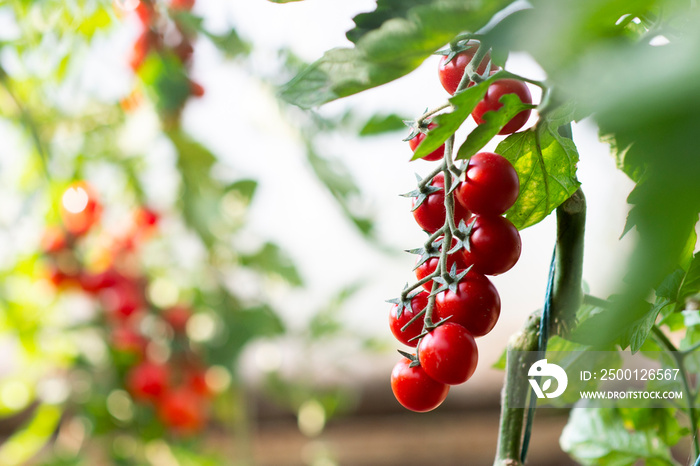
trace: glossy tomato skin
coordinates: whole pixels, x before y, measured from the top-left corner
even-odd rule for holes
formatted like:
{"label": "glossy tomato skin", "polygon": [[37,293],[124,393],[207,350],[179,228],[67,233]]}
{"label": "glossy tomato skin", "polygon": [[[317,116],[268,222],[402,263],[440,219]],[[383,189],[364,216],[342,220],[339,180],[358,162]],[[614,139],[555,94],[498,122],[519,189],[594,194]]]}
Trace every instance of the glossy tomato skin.
{"label": "glossy tomato skin", "polygon": [[[426,261],[415,269],[416,276],[418,280],[421,280],[435,271],[439,262],[439,257],[432,257]],[[456,264],[456,270],[464,269],[468,266],[464,261],[462,251],[456,251],[452,254],[448,254],[446,267],[448,272],[451,271],[453,264]],[[430,291],[432,290],[433,282],[432,280],[422,285],[425,290]],[[454,247],[456,241],[453,239],[452,243]],[[416,261],[420,261],[420,256]],[[441,237],[437,239],[443,239]]]}
{"label": "glossy tomato skin", "polygon": [[471,333],[463,327],[455,323],[447,322],[435,328],[422,338],[417,349],[421,366],[432,379],[445,384],[452,385],[464,383],[472,376],[476,368],[478,360],[478,352],[475,340]]}
{"label": "glossy tomato skin", "polygon": [[500,215],[506,212],[515,202],[519,194],[519,181],[517,173],[512,164],[501,155],[489,152],[480,152],[470,158],[465,173],[465,179],[455,191],[455,199],[468,210],[477,215]]}
{"label": "glossy tomato skin", "polygon": [[[441,160],[444,156],[444,152],[445,148],[444,144],[439,147],[429,154],[422,158],[422,160],[430,161],[434,161]],[[417,135],[408,141],[410,149],[415,152],[417,148],[427,135],[421,132]],[[430,123],[428,126],[428,131],[438,126],[434,123]]]}
{"label": "glossy tomato skin", "polygon": [[160,402],[158,406],[158,416],[162,423],[174,431],[180,434],[187,435],[193,434],[203,429],[206,423],[206,405],[203,398],[191,389],[187,387],[180,387],[166,394]]}
{"label": "glossy tomato skin", "polygon": [[500,315],[501,304],[500,297],[496,288],[487,277],[471,270],[458,284],[456,293],[446,290],[437,294],[433,316],[435,322],[449,317],[449,322],[463,326],[475,337],[483,336],[489,333],[495,325]]}
{"label": "glossy tomato skin", "polygon": [[398,402],[407,409],[417,412],[427,412],[432,410],[439,406],[445,399],[449,391],[449,386],[445,384],[438,382],[427,375],[421,366],[409,367],[411,361],[406,358],[402,358],[394,367],[391,374],[391,388]]}
{"label": "glossy tomato skin", "polygon": [[[413,211],[414,218],[420,227],[429,233],[433,233],[439,229],[444,225],[446,212],[444,204],[444,173],[440,173],[433,178],[431,184],[436,187],[443,188],[442,190],[429,194],[419,207]],[[459,224],[460,220],[468,220],[470,213],[459,203],[454,201],[454,211],[455,223]],[[415,207],[415,197],[412,204]]]}
{"label": "glossy tomato skin", "polygon": [[[439,64],[438,71],[439,79],[442,85],[449,94],[454,95],[464,74],[466,68],[472,60],[478,48],[478,43],[474,42],[472,47],[459,53],[453,57],[451,61],[447,63],[447,56],[442,56]],[[481,75],[485,73],[487,67],[490,60],[490,54],[487,53],[477,69],[477,73]]]}
{"label": "glossy tomato skin", "polygon": [[464,262],[469,265],[473,265],[473,271],[487,275],[499,275],[511,269],[519,259],[521,251],[521,241],[519,233],[512,223],[503,216],[474,216],[475,222],[470,239],[471,251],[461,250]]}
{"label": "glossy tomato skin", "polygon": [[420,292],[419,294],[412,298],[410,311],[404,307],[400,317],[397,317],[398,305],[394,304],[390,310],[389,319],[390,329],[395,338],[402,343],[408,346],[415,347],[418,340],[408,341],[420,334],[423,328],[423,320],[420,318],[417,320],[403,332],[401,330],[412,318],[418,314],[427,306],[428,300],[428,293],[424,292]]}
{"label": "glossy tomato skin", "polygon": [[[512,79],[501,79],[490,85],[483,99],[476,106],[472,112],[472,116],[477,124],[482,124],[484,121],[483,115],[489,111],[495,111],[501,108],[503,104],[499,100],[504,94],[516,94],[524,104],[532,104],[532,98],[528,88],[524,82]],[[532,111],[528,109],[519,113],[508,122],[501,130],[498,134],[502,135],[511,134],[520,129],[527,121]]]}
{"label": "glossy tomato skin", "polygon": [[147,400],[156,400],[168,390],[170,373],[167,366],[146,361],[135,366],[131,369],[127,375],[127,387],[134,399],[142,401]]}

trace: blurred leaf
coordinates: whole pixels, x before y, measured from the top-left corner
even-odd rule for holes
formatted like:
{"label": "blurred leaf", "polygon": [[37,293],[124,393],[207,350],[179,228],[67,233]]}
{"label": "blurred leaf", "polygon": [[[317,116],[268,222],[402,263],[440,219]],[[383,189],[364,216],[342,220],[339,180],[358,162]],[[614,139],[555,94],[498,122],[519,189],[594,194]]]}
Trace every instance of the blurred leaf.
{"label": "blurred leaf", "polygon": [[301,1],[303,0],[267,0],[273,3],[283,4]]}
{"label": "blurred leaf", "polygon": [[235,191],[237,194],[243,201],[246,205],[250,203],[256,191],[258,185],[257,181],[250,179],[245,179],[243,180],[239,180],[231,184],[225,188],[225,192],[230,192]]}
{"label": "blurred leaf", "polygon": [[504,105],[495,112],[491,111],[484,114],[484,122],[478,125],[475,129],[470,132],[465,141],[458,150],[456,159],[467,159],[476,153],[486,145],[489,141],[495,137],[508,122],[526,108],[516,94],[506,94],[501,97],[500,102]]}
{"label": "blurred leaf", "polygon": [[166,116],[178,114],[191,94],[191,84],[178,58],[173,55],[150,54],[138,72],[139,76],[150,92],[160,113]]}
{"label": "blurred leaf", "polygon": [[576,177],[576,169],[579,158],[574,142],[559,133],[559,128],[571,121],[572,111],[571,106],[563,106],[542,118],[535,127],[527,131],[510,135],[497,146],[495,152],[506,158],[514,165],[520,180],[520,194],[514,206],[506,212],[506,216],[519,230],[540,222],[577,190],[580,184]]}
{"label": "blurred leaf", "polygon": [[[474,31],[485,25],[491,16],[510,2],[501,0],[484,3],[461,0],[436,0],[421,2],[411,1],[409,9],[394,0],[390,2],[381,2],[375,12],[358,15],[358,29],[350,32],[349,37],[356,42],[356,48],[338,48],[330,50],[320,59],[305,69],[281,89],[280,94],[284,100],[304,108],[309,108],[389,82],[411,72],[436,50],[452,39],[458,33],[467,30]],[[398,5],[399,10],[392,9]]]}
{"label": "blurred leaf", "polygon": [[183,133],[178,131],[167,133],[177,150],[177,165],[182,178],[182,183],[180,200],[185,220],[190,227],[199,235],[204,243],[210,247],[214,244],[215,238],[211,231],[211,221],[219,215],[219,201],[223,192],[211,177],[211,170],[216,159],[210,151]]}
{"label": "blurred leaf", "polygon": [[245,41],[240,37],[235,29],[232,29],[224,35],[218,35],[207,33],[207,35],[214,44],[223,52],[224,56],[230,59],[235,58],[241,55],[247,55],[251,49],[251,45]]}
{"label": "blurred leaf", "polygon": [[380,114],[375,114],[366,122],[359,132],[359,136],[371,136],[396,131],[404,130],[406,127],[403,121],[404,119],[395,114],[382,115]]}
{"label": "blurred leaf", "polygon": [[[647,411],[651,411],[656,418],[654,423],[644,422],[635,425],[631,410],[624,410],[597,407],[595,403],[589,402],[580,409],[573,409],[568,422],[562,433],[560,444],[562,449],[584,465],[607,466],[629,466],[642,459],[646,465],[662,466],[679,465],[671,456],[669,445],[664,441],[674,439],[682,430],[674,416],[673,410],[641,408]],[[664,427],[660,432],[659,425]]]}
{"label": "blurred leaf", "polygon": [[354,283],[342,289],[330,299],[328,303],[314,314],[307,327],[311,340],[317,339],[326,336],[331,336],[343,330],[344,326],[340,319],[340,312],[347,301],[355,295],[362,287],[363,283]]}
{"label": "blurred leaf", "polygon": [[354,180],[347,168],[339,159],[329,160],[320,156],[309,146],[307,149],[307,158],[314,172],[318,178],[327,188],[339,204],[343,212],[352,222],[362,235],[369,239],[373,238],[374,228],[374,222],[362,209],[356,201],[360,198],[361,193]]}
{"label": "blurred leaf", "polygon": [[24,464],[35,455],[39,452],[42,447],[51,439],[57,427],[61,417],[62,412],[57,406],[44,404],[38,406],[35,410],[28,424],[23,428],[15,433],[0,445],[0,463],[6,466],[10,466]]}
{"label": "blurred leaf", "polygon": [[253,254],[240,256],[239,260],[242,265],[266,274],[279,276],[293,286],[299,286],[303,285],[303,281],[292,261],[278,246],[272,243],[265,243],[261,249]]}

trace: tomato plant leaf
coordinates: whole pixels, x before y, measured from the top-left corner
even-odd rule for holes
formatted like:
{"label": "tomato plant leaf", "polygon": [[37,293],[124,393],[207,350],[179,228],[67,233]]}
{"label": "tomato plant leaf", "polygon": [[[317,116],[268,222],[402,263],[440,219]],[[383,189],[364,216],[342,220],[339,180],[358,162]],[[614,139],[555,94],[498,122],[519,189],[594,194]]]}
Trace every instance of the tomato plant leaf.
{"label": "tomato plant leaf", "polygon": [[435,51],[453,38],[456,34],[465,30],[475,30],[481,27],[498,11],[509,3],[503,0],[496,0],[487,3],[459,0],[434,0],[413,4],[407,9],[401,9],[398,17],[388,17],[381,11],[374,16],[363,16],[358,20],[362,27],[349,35],[356,40],[355,48],[338,48],[327,51],[323,57],[307,67],[280,89],[280,96],[285,100],[303,108],[309,108],[389,82],[411,72]]}
{"label": "tomato plant leaf", "polygon": [[381,115],[383,114],[376,114],[371,117],[363,126],[359,131],[359,136],[372,136],[397,131],[404,130],[405,128],[404,119],[395,114]]}
{"label": "tomato plant leaf", "polygon": [[373,11],[356,15],[353,19],[355,27],[347,32],[346,36],[351,42],[356,43],[366,34],[379,28],[387,21],[396,18],[406,18],[410,9],[416,6],[429,4],[432,0],[378,0],[376,9]]}
{"label": "tomato plant leaf", "polygon": [[426,136],[417,148],[412,159],[413,160],[421,158],[431,153],[446,141],[449,137],[453,135],[466,119],[467,119],[474,108],[483,98],[489,86],[496,79],[495,75],[478,84],[468,88],[458,93],[449,99],[453,107],[451,112],[441,114],[431,120],[438,126],[429,131]]}
{"label": "tomato plant leaf", "polygon": [[569,106],[564,106],[548,115],[530,130],[510,135],[497,146],[496,151],[511,162],[518,173],[520,184],[520,194],[516,202],[505,215],[519,229],[524,229],[541,221],[577,190],[580,184],[575,176],[579,155],[573,142],[559,133],[559,129],[573,113]]}
{"label": "tomato plant leaf", "polygon": [[515,94],[506,94],[501,97],[500,101],[504,105],[495,112],[491,111],[484,114],[484,122],[478,125],[474,130],[470,132],[465,141],[458,150],[456,159],[468,159],[486,145],[492,138],[496,136],[507,123],[520,112],[527,108]]}
{"label": "tomato plant leaf", "polygon": [[675,439],[682,432],[682,428],[674,417],[674,410],[637,408],[642,410],[653,411],[655,415],[664,417],[662,424],[666,427],[661,433],[656,426],[661,424],[661,419],[656,419],[655,424],[639,421],[634,416],[635,409],[613,409],[601,407],[597,402],[588,402],[583,409],[573,409],[560,439],[561,448],[582,464],[589,465],[605,465],[609,466],[634,464],[638,460],[644,460],[645,464],[661,466],[678,465],[671,455],[669,447],[665,440]]}
{"label": "tomato plant leaf", "polygon": [[251,49],[251,45],[241,38],[236,29],[230,29],[227,34],[219,35],[213,34],[206,31],[205,33],[216,47],[223,53],[225,57],[231,59],[243,55],[247,55]]}
{"label": "tomato plant leaf", "polygon": [[253,254],[243,255],[239,257],[240,264],[266,274],[278,276],[291,285],[296,286],[301,286],[303,281],[299,273],[290,258],[275,244],[269,242],[264,244],[262,248]]}

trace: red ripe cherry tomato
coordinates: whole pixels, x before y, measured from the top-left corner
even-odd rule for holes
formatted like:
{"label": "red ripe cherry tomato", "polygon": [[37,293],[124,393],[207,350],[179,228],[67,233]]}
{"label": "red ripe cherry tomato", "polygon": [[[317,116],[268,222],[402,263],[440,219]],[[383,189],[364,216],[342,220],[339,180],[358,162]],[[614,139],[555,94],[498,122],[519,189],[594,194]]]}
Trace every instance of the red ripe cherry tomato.
{"label": "red ripe cherry tomato", "polygon": [[[478,103],[472,112],[472,116],[477,124],[481,124],[485,121],[483,117],[486,112],[495,111],[501,108],[503,104],[499,101],[502,96],[506,94],[516,94],[524,104],[532,104],[532,98],[528,88],[524,82],[512,79],[501,79],[490,85],[483,100]],[[501,130],[498,134],[504,135],[513,133],[522,127],[527,121],[532,110],[528,109],[519,113],[508,122]]]}
{"label": "red ripe cherry tomato", "polygon": [[[422,160],[431,161],[436,161],[442,159],[444,155],[445,146],[444,144],[439,147],[429,154],[422,158]],[[425,138],[426,134],[421,132],[417,135],[408,141],[410,149],[415,152],[417,148],[420,144]],[[428,123],[428,131],[438,126],[434,123]]]}
{"label": "red ripe cherry tomato", "polygon": [[[439,261],[439,257],[432,257],[426,261],[415,269],[417,279],[420,280],[433,273],[436,269]],[[448,272],[451,271],[453,264],[456,264],[456,270],[464,269],[468,266],[464,262],[463,255],[460,251],[456,251],[455,253],[447,255],[447,262],[446,266]],[[422,285],[427,291],[431,291],[433,284],[432,280]],[[453,238],[453,245],[455,244],[455,240]],[[416,260],[419,261],[420,257]]]}
{"label": "red ripe cherry tomato", "polygon": [[144,355],[147,344],[146,339],[132,327],[125,325],[120,325],[113,328],[111,335],[111,343],[113,348],[117,351],[139,355]]}
{"label": "red ripe cherry tomato", "polygon": [[404,331],[400,331],[412,318],[418,314],[427,306],[428,300],[428,293],[422,292],[411,299],[411,310],[404,308],[399,318],[397,315],[398,305],[394,304],[390,310],[389,321],[391,331],[398,341],[408,346],[415,347],[418,340],[408,341],[420,334],[423,328],[423,320],[419,318]]}
{"label": "red ripe cherry tomato", "polygon": [[186,329],[187,323],[192,314],[191,310],[187,307],[183,306],[175,306],[164,311],[162,315],[164,319],[173,329],[178,334],[183,334]]}
{"label": "red ripe cherry tomato", "polygon": [[67,240],[65,231],[61,228],[57,226],[48,226],[46,229],[41,239],[40,246],[44,253],[49,254],[57,253],[67,247]]}
{"label": "red ripe cherry tomato", "polygon": [[470,270],[459,282],[456,293],[446,290],[437,294],[433,316],[435,322],[449,317],[449,322],[463,326],[475,337],[483,336],[490,332],[499,318],[501,305],[500,298],[495,287],[486,276]]}
{"label": "red ripe cherry tomato", "polygon": [[486,275],[498,275],[507,271],[512,268],[520,257],[521,249],[521,239],[517,230],[509,220],[500,216],[475,216],[476,221],[471,234],[470,241],[471,253],[465,249],[461,249],[465,264],[473,264],[473,270]]}
{"label": "red ripe cherry tomato", "polygon": [[[444,225],[446,212],[444,204],[444,189],[430,194],[413,212],[414,217],[419,226],[429,233],[433,233]],[[460,220],[467,220],[470,214],[460,203],[454,201],[454,212],[455,224],[459,224]],[[444,173],[440,173],[433,178],[431,184],[436,187],[444,188]],[[415,198],[412,204],[415,205]]]}
{"label": "red ripe cherry tomato", "polygon": [[104,289],[116,285],[119,280],[123,279],[116,270],[110,268],[102,272],[94,273],[87,271],[82,272],[79,277],[79,281],[82,288],[86,293],[95,294]]}
{"label": "red ripe cherry tomato", "polygon": [[[443,56],[440,61],[438,72],[439,78],[442,85],[449,94],[454,95],[463,76],[466,68],[473,58],[478,48],[478,42],[469,43],[474,45],[470,48],[457,54],[448,64],[447,62],[447,56]],[[477,73],[481,75],[485,73],[491,55],[488,52],[477,69]]]}
{"label": "red ripe cherry tomato", "polygon": [[425,412],[433,410],[443,402],[449,391],[449,386],[445,384],[438,382],[427,375],[421,366],[409,367],[411,361],[405,357],[394,366],[391,375],[391,384],[392,390],[396,398],[401,405],[410,410],[417,412]]}
{"label": "red ripe cherry tomato", "polygon": [[108,314],[119,319],[126,319],[134,313],[144,308],[146,304],[143,292],[140,287],[135,281],[122,277],[114,285],[104,289],[100,293],[100,299],[105,309]]}
{"label": "red ripe cherry tomato", "polygon": [[170,3],[170,7],[174,10],[178,10],[189,11],[193,8],[195,1],[196,0],[171,0]]}
{"label": "red ripe cherry tomato", "polygon": [[169,370],[167,366],[148,362],[143,362],[133,367],[128,373],[126,381],[127,387],[132,396],[137,400],[155,400],[165,393],[169,385]]}
{"label": "red ripe cherry tomato", "polygon": [[64,192],[60,201],[60,213],[63,224],[67,231],[77,236],[87,233],[98,220],[101,212],[101,207],[96,193],[86,182],[77,182],[70,185]]}
{"label": "red ripe cherry tomato", "polygon": [[419,359],[422,367],[431,378],[439,382],[451,385],[461,384],[467,381],[475,371],[478,360],[478,350],[473,336],[463,326],[448,322],[439,326],[422,338],[418,348]]}
{"label": "red ripe cherry tomato", "polygon": [[470,158],[465,173],[466,178],[455,191],[455,197],[459,203],[476,215],[500,215],[507,211],[516,201],[519,193],[519,181],[517,173],[511,163],[503,157],[497,154],[489,152],[480,152]]}
{"label": "red ripe cherry tomato", "polygon": [[204,426],[206,422],[206,407],[203,398],[187,387],[182,387],[165,394],[158,407],[158,416],[162,423],[177,433],[186,435],[195,433],[201,430]]}

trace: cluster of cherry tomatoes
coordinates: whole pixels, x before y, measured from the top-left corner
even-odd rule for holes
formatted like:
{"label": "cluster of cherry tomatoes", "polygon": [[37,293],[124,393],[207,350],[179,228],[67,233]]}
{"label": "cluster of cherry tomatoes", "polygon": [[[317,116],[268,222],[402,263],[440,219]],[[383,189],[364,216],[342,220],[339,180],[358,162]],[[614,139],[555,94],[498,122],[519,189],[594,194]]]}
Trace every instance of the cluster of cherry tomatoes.
{"label": "cluster of cherry tomatoes", "polygon": [[[440,405],[446,397],[450,386],[463,383],[471,377],[477,367],[478,353],[475,338],[483,336],[491,331],[499,318],[501,305],[499,294],[486,275],[499,275],[512,268],[520,257],[521,241],[517,228],[502,215],[517,201],[519,193],[519,179],[516,171],[510,162],[500,155],[489,152],[480,152],[471,157],[462,169],[445,163],[445,144],[423,158],[429,161],[443,161],[442,170],[435,171],[431,179],[420,180],[418,189],[408,194],[413,197],[413,214],[417,223],[430,237],[422,249],[411,251],[420,254],[415,270],[418,281],[405,289],[400,298],[393,301],[389,319],[392,333],[402,343],[415,349],[415,354],[399,351],[404,356],[391,373],[391,385],[395,396],[404,407],[417,412],[429,411]],[[468,42],[442,58],[438,75],[444,88],[452,95],[456,92],[479,44]],[[532,102],[527,86],[521,81],[503,78],[490,85],[483,99],[475,108],[472,115],[477,124],[482,124],[484,113],[497,110],[503,105],[499,100],[503,94],[516,93],[526,105]],[[529,109],[518,114],[506,124],[499,134],[511,134],[523,126],[531,114]],[[435,124],[428,121],[421,121],[417,128],[419,132],[409,140],[411,149],[415,150]],[[483,77],[491,63],[487,53],[475,72]],[[446,199],[445,178],[447,173],[451,178]],[[443,244],[449,236],[450,245]]]}
{"label": "cluster of cherry tomatoes", "polygon": [[[133,11],[140,21],[141,31],[134,43],[129,60],[129,64],[133,71],[137,72],[141,69],[149,54],[153,52],[158,53],[165,57],[171,56],[177,58],[188,74],[192,64],[193,48],[192,43],[194,39],[190,30],[182,25],[177,19],[177,13],[188,12],[193,8],[195,0],[170,0],[167,6],[168,15],[159,9],[161,5],[155,0],[114,0],[114,9],[120,14]],[[187,77],[189,84],[189,95],[196,97],[202,97],[205,91],[202,85]],[[129,109],[139,102],[138,95],[131,95],[121,104]]]}
{"label": "cluster of cherry tomatoes", "polygon": [[[137,255],[142,244],[158,232],[159,215],[149,208],[140,207],[133,212],[128,226],[122,234],[116,235],[107,234],[100,226],[102,207],[94,190],[83,181],[69,185],[62,196],[60,210],[61,223],[46,229],[41,245],[49,280],[59,293],[67,291],[82,293],[93,299],[100,311],[96,317],[96,322],[106,333],[105,338],[113,356],[117,387],[126,388],[136,402],[155,411],[157,419],[168,429],[178,434],[192,434],[204,428],[208,420],[209,402],[216,393],[207,381],[208,368],[189,340],[186,328],[193,312],[186,304],[159,309],[148,299],[148,277],[139,269]],[[153,331],[153,326],[162,329],[156,336]],[[150,319],[151,329],[146,324]]]}

